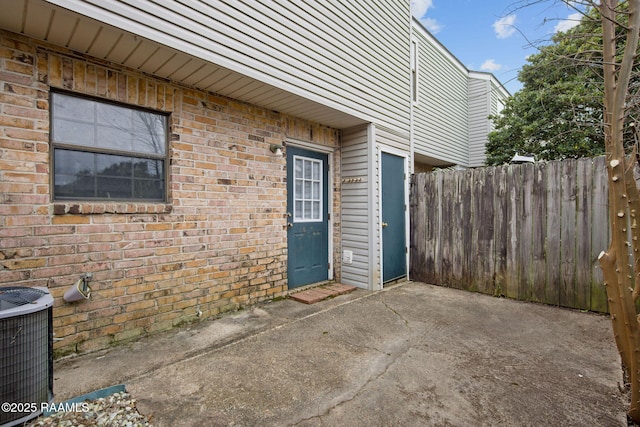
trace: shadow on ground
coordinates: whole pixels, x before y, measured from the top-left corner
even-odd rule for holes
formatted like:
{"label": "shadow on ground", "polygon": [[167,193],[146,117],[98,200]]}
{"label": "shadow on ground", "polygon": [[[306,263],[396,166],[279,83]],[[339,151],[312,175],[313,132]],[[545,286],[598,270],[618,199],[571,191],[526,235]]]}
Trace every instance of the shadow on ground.
{"label": "shadow on ground", "polygon": [[290,300],[267,303],[194,326],[143,339],[111,350],[57,361],[54,369],[56,402],[121,382],[138,401],[139,412],[153,416],[154,425],[161,426],[493,426],[626,426],[626,398],[620,391],[621,370],[608,316],[496,298],[418,283],[407,282],[379,292],[358,291],[309,306]]}

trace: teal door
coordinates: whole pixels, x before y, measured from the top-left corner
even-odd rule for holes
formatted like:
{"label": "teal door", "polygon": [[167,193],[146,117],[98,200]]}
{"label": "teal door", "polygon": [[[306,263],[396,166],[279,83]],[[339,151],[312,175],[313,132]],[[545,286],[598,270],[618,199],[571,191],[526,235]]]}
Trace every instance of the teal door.
{"label": "teal door", "polygon": [[288,228],[288,287],[292,288],[323,281],[328,279],[329,266],[328,259],[328,155],[298,148],[287,146],[287,206]]}
{"label": "teal door", "polygon": [[381,157],[382,205],[382,267],[383,283],[406,276],[406,242],[405,199],[405,171],[403,158],[383,152]]}

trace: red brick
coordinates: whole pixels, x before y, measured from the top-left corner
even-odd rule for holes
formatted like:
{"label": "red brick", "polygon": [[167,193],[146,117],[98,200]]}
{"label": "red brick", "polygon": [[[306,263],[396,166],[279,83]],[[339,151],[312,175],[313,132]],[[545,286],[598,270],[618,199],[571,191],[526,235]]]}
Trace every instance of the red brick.
{"label": "red brick", "polygon": [[354,291],[356,287],[347,285],[337,284],[326,285],[309,289],[291,294],[290,298],[303,303],[310,304],[316,303],[330,297],[333,297]]}

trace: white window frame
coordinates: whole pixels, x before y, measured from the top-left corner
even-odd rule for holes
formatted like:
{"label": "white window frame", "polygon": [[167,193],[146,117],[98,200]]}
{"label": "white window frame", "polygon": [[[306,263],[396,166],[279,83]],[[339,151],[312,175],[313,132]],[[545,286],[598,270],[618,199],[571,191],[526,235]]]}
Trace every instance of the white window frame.
{"label": "white window frame", "polygon": [[416,106],[419,102],[419,45],[417,39],[413,38],[411,40],[411,50],[410,54],[411,70],[411,95],[412,103]]}
{"label": "white window frame", "polygon": [[[296,223],[314,223],[323,222],[323,217],[322,213],[324,208],[323,204],[324,184],[323,179],[324,173],[322,160],[303,156],[294,155],[293,158],[294,166],[293,187],[293,221]],[[319,179],[308,179],[304,178],[304,161],[308,161],[313,164],[317,164],[319,168]],[[319,202],[318,217],[306,218],[304,216],[304,202]],[[304,182],[319,182],[318,199],[314,199],[312,194],[309,198],[304,192],[305,187]],[[295,167],[297,160],[303,160],[303,175],[300,179],[296,176]],[[296,181],[299,179],[303,180],[301,188],[303,192],[302,197],[298,197]],[[297,212],[298,201],[302,201],[303,205],[302,212]],[[313,215],[313,208],[310,213]]]}

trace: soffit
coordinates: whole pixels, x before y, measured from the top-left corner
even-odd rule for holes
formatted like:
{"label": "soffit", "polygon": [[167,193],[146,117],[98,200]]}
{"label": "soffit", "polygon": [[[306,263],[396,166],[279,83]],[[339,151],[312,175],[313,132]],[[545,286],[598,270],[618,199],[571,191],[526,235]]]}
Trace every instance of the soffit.
{"label": "soffit", "polygon": [[343,129],[362,124],[363,120],[297,95],[178,50],[155,42],[41,0],[0,0],[0,28],[69,49],[80,54],[101,59],[152,75],[239,100],[265,108],[323,124],[334,128]]}

